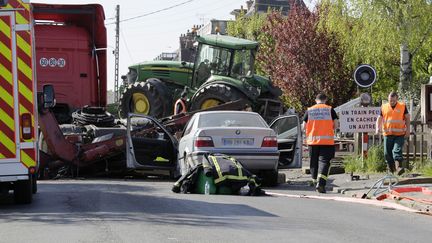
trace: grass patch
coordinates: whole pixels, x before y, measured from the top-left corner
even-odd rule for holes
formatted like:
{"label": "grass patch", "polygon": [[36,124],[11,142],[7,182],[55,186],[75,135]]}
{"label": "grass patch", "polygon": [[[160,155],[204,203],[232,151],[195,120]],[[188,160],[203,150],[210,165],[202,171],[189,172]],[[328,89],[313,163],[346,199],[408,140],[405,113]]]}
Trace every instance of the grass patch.
{"label": "grass patch", "polygon": [[384,155],[383,145],[376,145],[371,147],[368,151],[368,156],[362,161],[361,155],[354,155],[346,156],[344,159],[345,171],[348,172],[364,172],[362,173],[371,172],[382,172],[386,171],[386,165]]}
{"label": "grass patch", "polygon": [[418,159],[417,159],[413,161],[410,161],[410,167],[413,172],[417,172],[423,175],[423,176],[432,177],[432,160],[428,159],[424,159],[423,162]]}
{"label": "grass patch", "polygon": [[432,177],[432,165],[428,165],[430,166],[424,168],[422,171],[422,173],[423,175],[428,177]]}
{"label": "grass patch", "polygon": [[[384,154],[383,145],[376,145],[371,147],[368,151],[368,157],[364,159],[363,163],[360,155],[352,155],[344,157],[345,172],[365,173],[378,173],[386,171],[386,164]],[[424,159],[422,163],[419,158],[415,160],[410,162],[410,172],[416,172],[423,175],[423,176],[432,177],[432,160]]]}

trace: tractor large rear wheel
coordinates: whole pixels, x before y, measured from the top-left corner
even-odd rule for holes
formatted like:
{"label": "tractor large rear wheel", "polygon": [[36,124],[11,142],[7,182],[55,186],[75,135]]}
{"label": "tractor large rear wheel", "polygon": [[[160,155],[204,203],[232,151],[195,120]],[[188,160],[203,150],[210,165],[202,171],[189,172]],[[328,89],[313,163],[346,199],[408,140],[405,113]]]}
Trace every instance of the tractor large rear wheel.
{"label": "tractor large rear wheel", "polygon": [[126,118],[128,113],[134,113],[148,115],[159,118],[170,115],[172,113],[170,104],[172,103],[171,99],[166,90],[166,88],[159,80],[153,82],[149,80],[145,82],[139,82],[129,86],[125,90],[120,98],[119,111],[120,117]]}
{"label": "tractor large rear wheel", "polygon": [[199,90],[192,103],[191,110],[202,110],[210,108],[227,102],[234,101],[241,99],[247,99],[247,97],[238,90],[232,87],[222,84],[213,84]]}

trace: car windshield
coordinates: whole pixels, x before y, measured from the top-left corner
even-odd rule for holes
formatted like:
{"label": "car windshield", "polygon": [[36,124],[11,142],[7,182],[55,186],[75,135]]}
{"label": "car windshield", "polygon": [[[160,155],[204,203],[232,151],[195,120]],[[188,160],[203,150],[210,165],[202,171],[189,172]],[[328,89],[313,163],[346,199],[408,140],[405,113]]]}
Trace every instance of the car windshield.
{"label": "car windshield", "polygon": [[234,60],[233,65],[231,71],[231,76],[235,78],[238,78],[244,76],[250,76],[253,72],[254,55],[255,51],[253,50],[236,50],[234,56]]}
{"label": "car windshield", "polygon": [[268,127],[267,125],[259,115],[254,113],[210,113],[206,114],[201,114],[199,119],[198,128],[211,127]]}

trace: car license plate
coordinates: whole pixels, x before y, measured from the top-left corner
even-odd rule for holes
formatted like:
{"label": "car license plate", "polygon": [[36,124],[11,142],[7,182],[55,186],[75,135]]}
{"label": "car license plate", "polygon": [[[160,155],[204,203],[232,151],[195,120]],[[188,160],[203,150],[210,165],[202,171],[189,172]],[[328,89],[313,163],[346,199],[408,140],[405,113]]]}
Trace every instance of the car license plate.
{"label": "car license plate", "polygon": [[254,143],[254,139],[252,138],[226,138],[222,139],[223,146],[252,146]]}

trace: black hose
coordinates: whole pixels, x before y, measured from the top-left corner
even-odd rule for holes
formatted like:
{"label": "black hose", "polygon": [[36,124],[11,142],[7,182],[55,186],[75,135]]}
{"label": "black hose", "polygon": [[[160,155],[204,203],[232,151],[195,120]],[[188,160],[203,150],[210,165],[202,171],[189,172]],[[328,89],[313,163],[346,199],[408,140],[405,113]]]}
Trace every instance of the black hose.
{"label": "black hose", "polygon": [[94,125],[98,127],[111,127],[115,126],[114,120],[115,120],[114,116],[105,110],[105,108],[101,107],[94,107],[86,106],[81,109],[74,112],[72,114],[73,123],[76,125],[81,126],[90,125]]}

